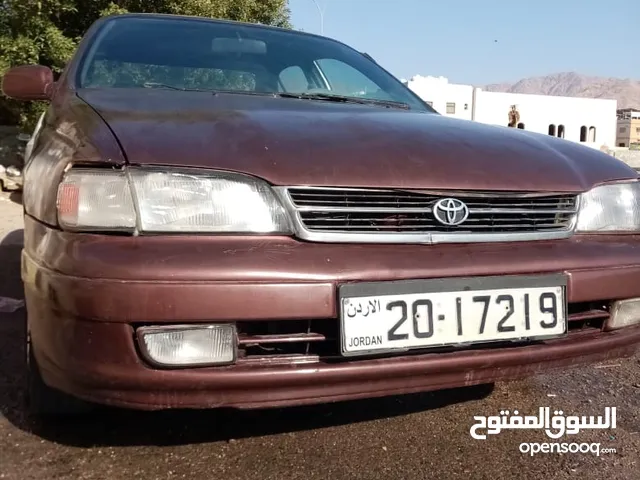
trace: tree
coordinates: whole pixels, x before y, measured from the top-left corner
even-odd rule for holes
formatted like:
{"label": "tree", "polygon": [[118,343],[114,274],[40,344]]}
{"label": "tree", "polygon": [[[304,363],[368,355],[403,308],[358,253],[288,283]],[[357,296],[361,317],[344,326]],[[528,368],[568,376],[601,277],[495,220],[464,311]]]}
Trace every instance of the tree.
{"label": "tree", "polygon": [[[0,75],[13,66],[25,64],[40,64],[50,67],[56,73],[60,73],[73,53],[81,37],[93,22],[102,16],[129,12],[144,13],[164,13],[229,19],[290,28],[288,0],[78,0],[0,0]],[[41,102],[17,102],[2,96],[0,100],[0,124],[19,124],[27,133],[33,129],[39,115],[47,106]]]}

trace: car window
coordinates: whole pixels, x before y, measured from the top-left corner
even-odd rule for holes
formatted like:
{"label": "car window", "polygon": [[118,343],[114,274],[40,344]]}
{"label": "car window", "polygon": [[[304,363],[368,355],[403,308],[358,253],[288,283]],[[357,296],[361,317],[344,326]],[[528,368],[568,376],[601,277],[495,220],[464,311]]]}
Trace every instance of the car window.
{"label": "car window", "polygon": [[145,83],[155,83],[175,86],[181,88],[209,90],[226,90],[230,89],[246,91],[254,91],[256,86],[256,75],[250,72],[226,69],[177,67],[144,63],[122,62],[110,60],[98,60],[93,63],[87,73],[85,87],[107,87],[124,88],[143,87]]}
{"label": "car window", "polygon": [[362,54],[336,41],[291,30],[269,28],[256,25],[193,19],[144,18],[131,16],[110,18],[98,31],[80,65],[77,81],[80,88],[147,87],[151,84],[180,88],[273,94],[280,92],[314,92],[327,90],[324,80],[329,80],[331,93],[400,102],[415,110],[432,111],[425,103],[398,80]]}
{"label": "car window", "polygon": [[317,60],[316,63],[329,84],[331,91],[338,94],[348,96],[366,97],[390,99],[382,89],[368,77],[353,67],[337,59],[326,58]]}

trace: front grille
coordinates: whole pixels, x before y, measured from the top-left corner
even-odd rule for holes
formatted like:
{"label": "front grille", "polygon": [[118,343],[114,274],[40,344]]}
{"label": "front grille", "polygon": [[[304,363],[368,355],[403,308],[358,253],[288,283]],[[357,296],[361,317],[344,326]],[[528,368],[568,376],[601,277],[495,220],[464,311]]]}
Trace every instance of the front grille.
{"label": "front grille", "polygon": [[[242,364],[251,363],[269,365],[280,363],[287,364],[354,361],[354,358],[344,358],[340,352],[340,336],[339,319],[261,321],[243,321],[237,322],[239,349],[238,362]],[[568,305],[568,321],[569,335],[599,332],[610,315],[608,305],[601,303],[574,303]],[[409,352],[402,352],[398,355],[413,355],[427,352],[456,351],[457,347],[416,349]],[[477,349],[496,348],[495,344],[479,344],[472,347],[465,348]]]}
{"label": "front grille", "polygon": [[[428,192],[393,190],[331,188],[312,187],[287,188],[288,197],[303,228],[310,232],[328,233],[371,234],[389,233],[394,234],[498,234],[521,233],[564,232],[571,231],[577,212],[577,196],[572,194],[551,194],[512,192],[472,192],[466,191]],[[463,202],[468,207],[469,215],[461,225],[445,225],[436,219],[432,208],[439,199],[454,198]]]}

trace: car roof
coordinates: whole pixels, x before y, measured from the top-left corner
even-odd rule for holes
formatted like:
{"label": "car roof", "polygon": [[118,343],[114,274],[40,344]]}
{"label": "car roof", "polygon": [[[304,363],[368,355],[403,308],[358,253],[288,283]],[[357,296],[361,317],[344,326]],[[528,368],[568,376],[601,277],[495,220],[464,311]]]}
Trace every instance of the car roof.
{"label": "car roof", "polygon": [[157,13],[127,13],[123,14],[114,14],[103,18],[103,20],[109,19],[140,18],[147,18],[173,20],[184,20],[195,21],[218,24],[236,25],[244,27],[273,30],[291,33],[295,33],[300,35],[318,38],[339,43],[343,45],[348,46],[342,42],[328,37],[298,30],[251,22],[244,22],[218,18],[211,18],[207,17]]}

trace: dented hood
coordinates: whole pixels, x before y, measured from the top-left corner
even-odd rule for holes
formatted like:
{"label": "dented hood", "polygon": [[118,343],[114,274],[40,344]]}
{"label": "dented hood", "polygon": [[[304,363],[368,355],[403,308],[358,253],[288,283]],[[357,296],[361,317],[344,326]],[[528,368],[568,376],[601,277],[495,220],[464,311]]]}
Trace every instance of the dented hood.
{"label": "dented hood", "polygon": [[78,95],[101,115],[116,136],[130,164],[183,166],[230,170],[258,176],[276,185],[299,185],[445,189],[555,191],[578,192],[607,181],[637,177],[636,172],[621,162],[601,152],[566,141],[525,131],[448,118],[441,115],[350,104],[246,95],[135,89],[106,89],[102,90],[79,90]]}

